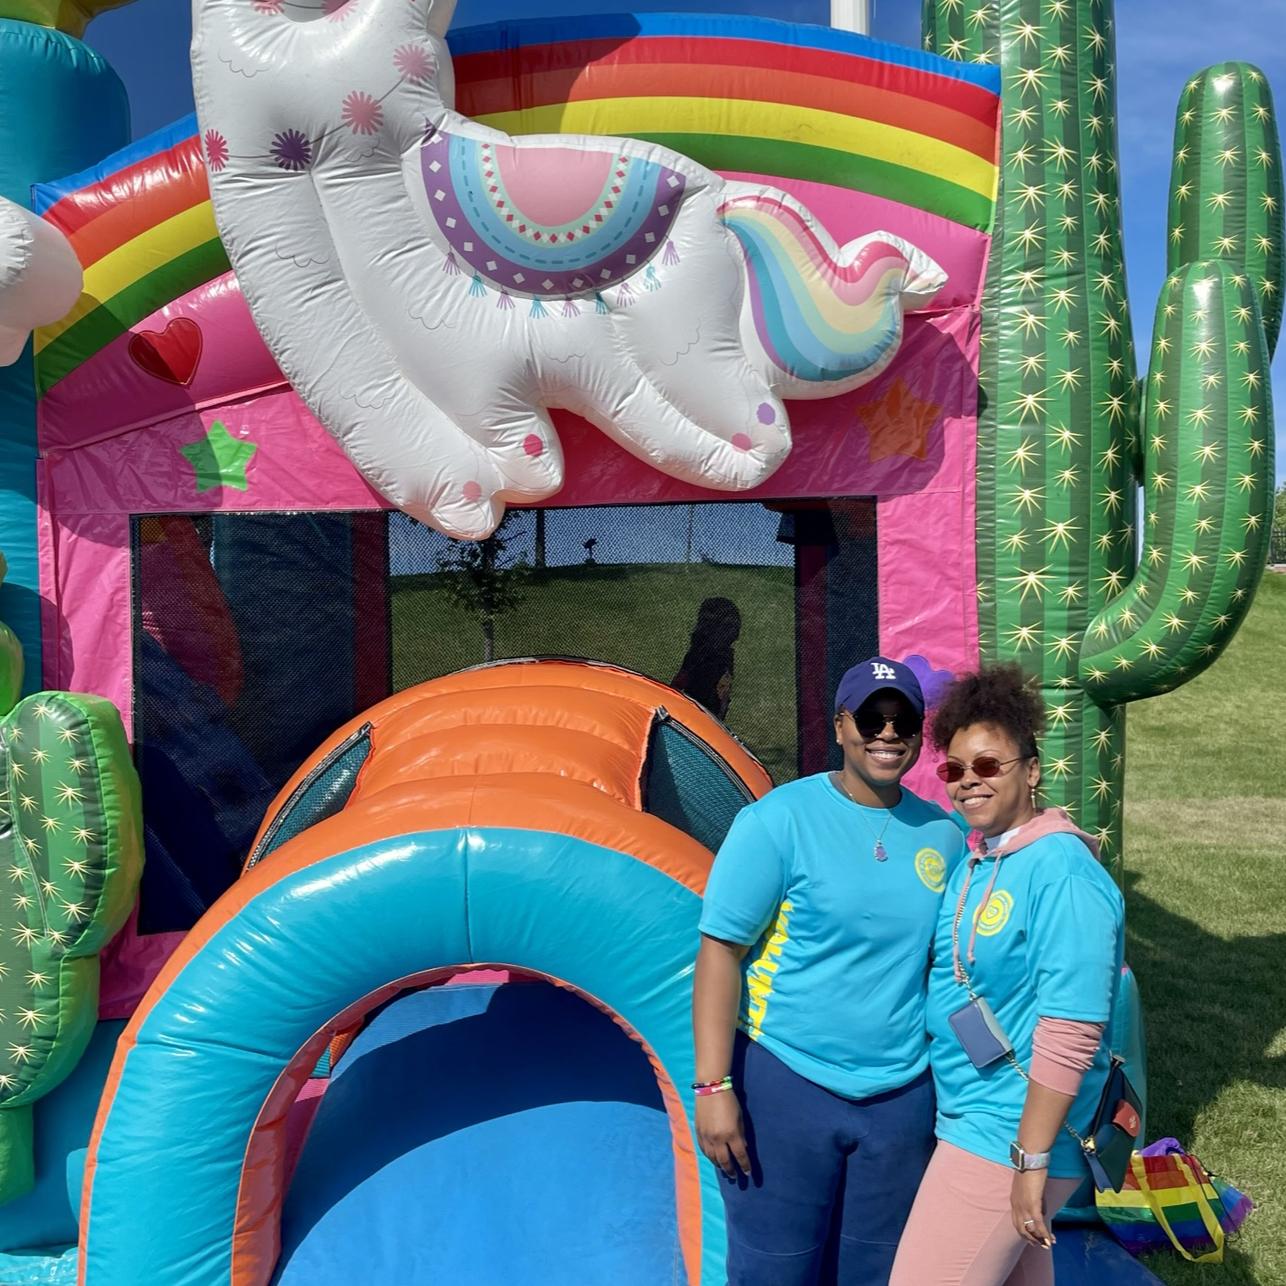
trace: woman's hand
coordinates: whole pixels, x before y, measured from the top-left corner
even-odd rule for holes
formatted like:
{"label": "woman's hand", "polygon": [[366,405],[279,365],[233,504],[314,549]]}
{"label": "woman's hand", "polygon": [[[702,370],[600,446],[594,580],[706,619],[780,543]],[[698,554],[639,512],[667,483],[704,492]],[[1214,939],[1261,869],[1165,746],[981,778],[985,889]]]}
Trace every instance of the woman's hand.
{"label": "woman's hand", "polygon": [[1056,1240],[1047,1227],[1044,1201],[1047,1173],[1045,1169],[1015,1172],[1011,1189],[1011,1208],[1013,1224],[1020,1237],[1028,1243],[1050,1249]]}
{"label": "woman's hand", "polygon": [[735,1092],[725,1091],[719,1093],[697,1097],[695,1107],[696,1131],[699,1145],[704,1155],[712,1161],[731,1179],[736,1179],[741,1172],[750,1177],[751,1166],[744,1134],[740,1105]]}

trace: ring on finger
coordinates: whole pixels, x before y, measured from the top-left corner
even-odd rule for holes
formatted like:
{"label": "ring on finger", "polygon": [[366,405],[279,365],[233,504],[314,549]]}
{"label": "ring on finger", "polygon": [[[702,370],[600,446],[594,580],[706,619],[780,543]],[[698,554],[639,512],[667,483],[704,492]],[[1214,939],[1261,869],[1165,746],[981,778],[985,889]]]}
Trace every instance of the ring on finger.
{"label": "ring on finger", "polygon": [[1023,1221],[1023,1227],[1033,1227],[1036,1220],[1029,1218]]}

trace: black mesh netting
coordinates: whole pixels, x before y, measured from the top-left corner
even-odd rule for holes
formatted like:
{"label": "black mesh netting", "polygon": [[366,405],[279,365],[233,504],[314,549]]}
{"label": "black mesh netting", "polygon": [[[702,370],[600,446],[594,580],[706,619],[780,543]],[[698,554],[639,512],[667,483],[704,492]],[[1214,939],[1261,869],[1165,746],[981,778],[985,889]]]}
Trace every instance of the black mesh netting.
{"label": "black mesh netting", "polygon": [[721,716],[780,781],[828,766],[830,695],[843,668],[878,649],[878,607],[874,502],[860,499],[765,505],[747,501],[512,512],[491,541],[456,543],[398,513],[175,515],[134,520],[136,753],[143,784],[148,858],[140,907],[143,932],[186,928],[235,879],[269,803],[294,770],[336,727],[392,692],[485,660],[538,655],[583,656],[617,663],[679,687]]}

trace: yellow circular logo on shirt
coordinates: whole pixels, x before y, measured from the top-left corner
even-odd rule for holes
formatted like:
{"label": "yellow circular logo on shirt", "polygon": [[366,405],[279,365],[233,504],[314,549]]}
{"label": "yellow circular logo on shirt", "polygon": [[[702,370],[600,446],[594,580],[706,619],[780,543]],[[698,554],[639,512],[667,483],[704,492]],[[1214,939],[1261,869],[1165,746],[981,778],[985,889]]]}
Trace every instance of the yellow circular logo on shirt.
{"label": "yellow circular logo on shirt", "polygon": [[926,847],[918,851],[914,860],[915,871],[922,882],[931,892],[942,893],[945,887],[946,863],[944,857],[932,848]]}
{"label": "yellow circular logo on shirt", "polygon": [[975,921],[978,933],[983,936],[992,936],[1000,932],[1008,922],[1013,908],[1013,897],[1006,891],[1000,890],[993,893],[985,907],[981,907],[975,915]]}

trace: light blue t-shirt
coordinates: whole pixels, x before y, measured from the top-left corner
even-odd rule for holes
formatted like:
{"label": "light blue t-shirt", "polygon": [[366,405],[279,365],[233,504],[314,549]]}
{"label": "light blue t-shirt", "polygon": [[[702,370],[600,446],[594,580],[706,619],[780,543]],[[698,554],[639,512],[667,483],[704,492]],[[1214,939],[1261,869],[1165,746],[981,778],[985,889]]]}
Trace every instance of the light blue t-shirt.
{"label": "light blue t-shirt", "polygon": [[[924,1011],[929,950],[947,879],[964,854],[963,831],[944,810],[906,790],[893,810],[862,807],[849,800],[823,772],[777,788],[739,813],[717,855],[706,890],[700,928],[703,934],[751,947],[745,959],[740,1028],[799,1074],[836,1093],[856,1100],[898,1088],[912,1081],[928,1066]],[[881,834],[888,860],[878,862],[872,853]]]}
{"label": "light blue t-shirt", "polygon": [[[1024,1069],[1031,1065],[1033,1032],[1040,1016],[1110,1025],[1123,955],[1124,902],[1116,883],[1077,836],[1063,833],[1046,835],[1005,858],[984,857],[973,874],[959,932],[961,960],[970,975],[975,993],[989,1003]],[[968,865],[964,862],[952,874],[942,904],[929,983],[928,1024],[938,1107],[938,1138],[991,1161],[1009,1164],[1009,1144],[1016,1139],[1028,1085],[1006,1059],[979,1070],[973,1065],[948,1022],[949,1015],[970,1001],[965,987],[954,979],[951,929]],[[1097,1109],[1110,1061],[1106,1039],[1100,1046],[1067,1119],[1083,1134]],[[1079,1146],[1065,1130],[1060,1130],[1051,1158],[1050,1175],[1062,1178],[1082,1177],[1087,1171]],[[991,897],[979,920],[973,965],[967,959],[969,937],[998,859],[1001,865]]]}

